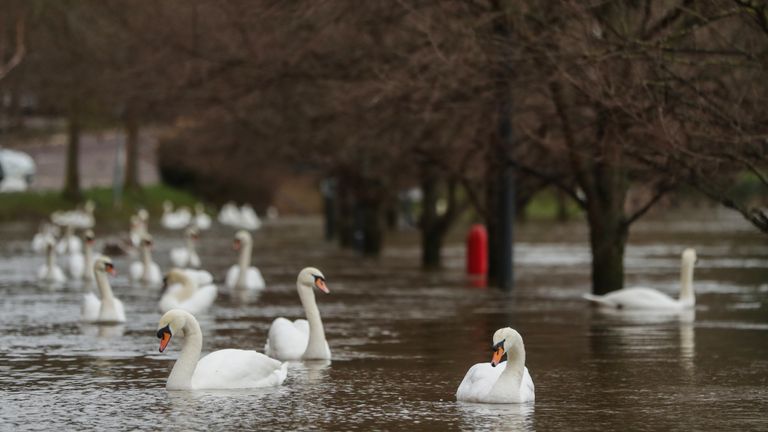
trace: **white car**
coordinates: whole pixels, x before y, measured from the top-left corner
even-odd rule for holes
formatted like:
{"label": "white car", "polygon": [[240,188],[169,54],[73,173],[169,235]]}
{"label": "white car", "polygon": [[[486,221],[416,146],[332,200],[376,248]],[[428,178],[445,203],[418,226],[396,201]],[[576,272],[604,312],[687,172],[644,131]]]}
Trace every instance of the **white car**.
{"label": "white car", "polygon": [[17,192],[27,190],[33,179],[36,172],[36,166],[33,159],[27,153],[9,149],[0,148],[0,192]]}

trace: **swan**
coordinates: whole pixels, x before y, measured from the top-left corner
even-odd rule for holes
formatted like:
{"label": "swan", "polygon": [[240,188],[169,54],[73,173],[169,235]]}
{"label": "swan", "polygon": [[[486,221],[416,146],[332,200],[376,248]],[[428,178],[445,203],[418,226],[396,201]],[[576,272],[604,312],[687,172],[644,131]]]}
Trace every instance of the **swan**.
{"label": "swan", "polygon": [[93,281],[94,277],[93,268],[94,261],[93,252],[93,247],[95,236],[92,230],[89,229],[84,232],[84,261],[85,271],[83,271],[81,277],[84,281],[89,282]]}
{"label": "swan", "polygon": [[252,350],[226,349],[212,352],[200,359],[202,344],[202,334],[199,324],[193,315],[186,311],[178,309],[174,309],[165,313],[161,318],[158,325],[157,336],[160,340],[159,352],[164,352],[173,336],[178,334],[184,336],[181,353],[174,365],[166,383],[166,389],[171,390],[214,389],[234,389],[278,386],[283,383],[287,375],[287,364]]}
{"label": "swan", "polygon": [[45,282],[56,283],[62,283],[66,281],[66,278],[63,271],[55,262],[55,244],[53,238],[49,238],[46,245],[46,263],[38,269],[38,279]]}
{"label": "swan", "polygon": [[307,267],[300,272],[297,279],[297,289],[307,320],[300,319],[293,322],[280,316],[274,320],[269,330],[267,342],[265,346],[265,353],[270,356],[282,360],[296,360],[300,359],[311,360],[331,360],[331,354],[326,338],[318,307],[317,308],[313,287],[318,289],[325,293],[329,293],[323,274],[317,268]]}
{"label": "swan", "polygon": [[46,247],[47,243],[49,237],[55,237],[59,234],[59,230],[57,226],[49,223],[42,223],[38,231],[34,236],[31,245],[32,250],[37,253],[41,253],[45,252]]}
{"label": "swan", "polygon": [[98,323],[122,323],[126,321],[122,302],[114,296],[107,275],[108,274],[115,276],[116,273],[111,259],[105,256],[100,256],[94,262],[92,268],[101,295],[101,299],[97,298],[96,295],[90,292],[84,295],[83,302],[81,308],[81,318],[83,322]]}
{"label": "swan", "polygon": [[74,227],[71,225],[65,225],[65,233],[56,245],[56,249],[59,254],[68,254],[76,252],[80,252],[82,249],[82,242],[78,237],[74,235]]}
{"label": "swan", "polygon": [[239,208],[233,202],[227,202],[222,208],[218,216],[218,219],[221,224],[232,226],[236,228],[252,231],[257,230],[261,227],[261,221],[251,206],[246,204]]}
{"label": "swan", "polygon": [[642,287],[635,287],[618,290],[602,295],[584,294],[584,298],[603,308],[607,308],[627,310],[652,310],[675,311],[693,308],[695,304],[695,299],[693,287],[693,271],[697,258],[695,250],[687,247],[682,254],[681,265],[680,294],[679,299],[674,299],[658,290]]}
{"label": "swan", "polygon": [[202,203],[198,202],[193,209],[195,210],[194,223],[196,227],[202,230],[208,230],[211,225],[211,217],[205,213],[205,209]]}
{"label": "swan", "polygon": [[[507,327],[498,330],[494,333],[492,348],[494,352],[490,363],[479,363],[474,365],[469,369],[458,388],[456,395],[457,401],[483,403],[522,403],[535,401],[534,384],[525,364],[525,349],[521,335],[512,328]],[[500,362],[506,353],[507,357],[507,362]]]}
{"label": "swan", "polygon": [[185,230],[185,237],[186,247],[173,248],[170,253],[171,260],[174,266],[179,267],[186,267],[199,268],[201,264],[200,260],[195,248],[195,242],[197,241],[199,232],[196,227],[190,227]]}
{"label": "swan", "polygon": [[260,219],[256,213],[251,206],[246,204],[242,206],[240,210],[241,220],[241,224],[242,228],[252,231],[257,230],[261,227],[262,224]]}
{"label": "swan", "polygon": [[152,240],[152,236],[148,234],[145,234],[142,239],[141,246],[141,261],[133,262],[130,267],[130,276],[132,281],[139,281],[146,285],[156,285],[162,283],[162,276],[158,265],[152,261],[151,254]]}
{"label": "swan", "polygon": [[252,250],[252,237],[248,231],[242,230],[236,233],[234,241],[234,249],[240,251],[238,263],[230,267],[227,273],[225,281],[226,286],[231,289],[248,290],[261,290],[265,288],[265,282],[258,268],[250,266]]}
{"label": "swan", "polygon": [[224,204],[220,210],[217,219],[221,224],[225,225],[236,226],[239,222],[239,214],[240,212],[235,203],[230,201]]}
{"label": "swan", "polygon": [[162,226],[167,229],[182,229],[188,226],[191,220],[191,214],[187,208],[182,207],[175,211],[174,212],[172,203],[168,201],[164,201],[163,206],[164,211],[161,220]]}
{"label": "swan", "polygon": [[183,309],[193,314],[197,314],[206,311],[213,303],[217,294],[217,290],[216,286],[212,284],[212,277],[209,272],[201,271],[186,271],[179,269],[172,269],[167,274],[164,280],[164,291],[159,302],[159,308],[161,312],[166,312],[172,309]]}
{"label": "swan", "polygon": [[91,200],[87,200],[82,209],[66,211],[57,211],[51,214],[51,220],[56,224],[62,226],[73,226],[77,228],[84,229],[92,228],[95,224],[94,214],[95,206],[94,202]]}

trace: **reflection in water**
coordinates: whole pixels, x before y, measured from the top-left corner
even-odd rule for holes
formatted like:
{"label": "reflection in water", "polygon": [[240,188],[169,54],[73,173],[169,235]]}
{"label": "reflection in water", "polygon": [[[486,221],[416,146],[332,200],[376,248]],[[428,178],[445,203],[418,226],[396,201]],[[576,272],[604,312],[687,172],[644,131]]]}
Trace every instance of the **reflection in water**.
{"label": "reflection in water", "polygon": [[98,324],[91,324],[81,323],[80,326],[82,335],[107,339],[121,337],[125,331],[125,325],[123,324],[102,325]]}
{"label": "reflection in water", "polygon": [[457,406],[461,415],[466,429],[493,431],[497,430],[528,431],[534,431],[534,403],[514,404],[481,404],[462,402],[457,402]]}
{"label": "reflection in water", "polygon": [[[308,361],[303,361],[303,365],[306,371],[306,380],[310,382],[316,381],[320,381],[328,377],[329,369],[331,365],[331,360],[306,360]],[[295,369],[291,369],[292,373]],[[289,369],[291,366],[289,364]]]}

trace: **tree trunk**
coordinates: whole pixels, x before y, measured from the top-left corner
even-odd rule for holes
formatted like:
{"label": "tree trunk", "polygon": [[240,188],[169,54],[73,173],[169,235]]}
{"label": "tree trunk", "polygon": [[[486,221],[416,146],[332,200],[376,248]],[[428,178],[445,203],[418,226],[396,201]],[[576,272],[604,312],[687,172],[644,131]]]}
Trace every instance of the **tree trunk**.
{"label": "tree trunk", "polygon": [[126,191],[137,191],[140,189],[139,176],[139,159],[138,155],[139,143],[139,125],[134,115],[128,114],[125,120],[126,138],[126,169],[125,182],[124,186]]}
{"label": "tree trunk", "polygon": [[353,248],[355,245],[355,219],[356,209],[354,197],[351,189],[349,185],[349,180],[345,177],[339,177],[337,185],[337,197],[336,204],[338,209],[337,213],[338,217],[338,231],[339,245],[343,248]]}
{"label": "tree trunk", "polygon": [[80,188],[79,156],[80,125],[77,110],[73,109],[69,112],[68,127],[68,139],[66,155],[66,163],[65,182],[63,192],[63,196],[67,199],[73,201],[79,201],[83,198]]}
{"label": "tree trunk", "polygon": [[485,222],[488,235],[488,242],[487,246],[488,250],[488,273],[487,278],[489,286],[493,286],[498,283],[499,269],[499,253],[500,249],[499,234],[499,225],[498,214],[500,191],[499,183],[500,176],[498,172],[498,164],[491,154],[488,155],[486,165],[486,181],[485,200],[487,217]]}
{"label": "tree trunk", "polygon": [[376,197],[368,197],[362,201],[362,232],[363,236],[362,251],[365,256],[379,256],[383,247],[383,235],[384,227],[382,209],[382,201]]}
{"label": "tree trunk", "polygon": [[623,288],[624,282],[624,253],[629,231],[624,223],[622,209],[614,207],[594,206],[597,211],[588,211],[588,217],[590,232],[590,244],[592,255],[592,293],[600,295]]}

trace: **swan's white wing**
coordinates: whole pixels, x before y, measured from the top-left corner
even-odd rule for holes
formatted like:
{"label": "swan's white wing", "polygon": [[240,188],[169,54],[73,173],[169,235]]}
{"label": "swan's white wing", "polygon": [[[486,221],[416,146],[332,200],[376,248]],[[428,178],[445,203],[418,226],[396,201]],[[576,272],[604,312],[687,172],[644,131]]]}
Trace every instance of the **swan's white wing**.
{"label": "swan's white wing", "polygon": [[274,320],[270,328],[268,335],[268,340],[265,346],[265,352],[270,356],[282,360],[296,360],[300,359],[307,347],[309,336],[309,329],[308,322],[302,319],[292,322],[285,318],[279,317]]}
{"label": "swan's white wing", "polygon": [[85,269],[85,261],[84,256],[80,253],[73,253],[69,255],[67,262],[68,262],[68,272],[72,278],[77,279],[81,279],[84,273]]}
{"label": "swan's white wing", "polygon": [[211,217],[206,214],[198,214],[195,219],[196,226],[200,229],[202,230],[206,230],[210,228],[211,224]]}
{"label": "swan's white wing", "polygon": [[199,288],[193,296],[186,300],[179,303],[177,307],[188,311],[193,314],[197,314],[206,311],[214,302],[217,295],[217,286],[210,284]]}
{"label": "swan's white wing", "polygon": [[91,293],[88,293],[84,295],[83,301],[81,305],[81,320],[85,322],[93,322],[98,320],[99,313],[101,305],[101,301],[97,298],[95,294]]}
{"label": "swan's white wing", "polygon": [[246,275],[246,288],[259,290],[265,288],[265,282],[261,273],[258,268],[252,266],[248,268]]}
{"label": "swan's white wing", "polygon": [[602,296],[584,295],[589,300],[595,302],[602,306],[628,310],[638,310],[649,309],[647,310],[661,309],[668,310],[681,308],[680,302],[655,289],[639,287],[628,288],[611,292]]}
{"label": "swan's white wing", "polygon": [[118,299],[114,297],[115,316],[115,320],[113,321],[120,322],[125,322],[126,320],[123,303]]}
{"label": "swan's white wing", "polygon": [[33,251],[37,253],[44,252],[46,247],[48,238],[50,238],[50,234],[41,233],[37,233],[33,238],[31,245]]}
{"label": "swan's white wing", "polygon": [[160,284],[162,281],[163,277],[161,271],[159,267],[156,263],[152,262],[150,265],[149,283],[154,284]]}
{"label": "swan's white wing", "polygon": [[210,272],[203,270],[184,269],[186,270],[183,270],[186,275],[196,283],[198,287],[199,287],[213,283],[213,276]]}
{"label": "swan's white wing", "polygon": [[143,263],[139,261],[131,263],[129,271],[130,273],[130,279],[134,281],[140,280],[142,276],[143,272]]}
{"label": "swan's white wing", "polygon": [[66,282],[66,277],[64,273],[60,267],[56,265],[54,265],[52,269],[52,281],[61,283]]}
{"label": "swan's white wing", "polygon": [[529,372],[527,367],[525,367],[523,377],[521,382],[520,395],[520,402],[531,402],[535,400],[535,387],[531,376]]}
{"label": "swan's white wing", "polygon": [[170,257],[172,262],[175,267],[186,267],[189,261],[189,255],[187,249],[183,247],[179,248],[173,248],[170,252]]}
{"label": "swan's white wing", "polygon": [[227,273],[225,281],[225,285],[229,288],[234,288],[239,274],[239,265],[234,265],[229,268]]}
{"label": "swan's white wing", "polygon": [[191,385],[193,389],[220,389],[251,388],[275,386],[282,384],[287,375],[287,365],[255,351],[234,349],[226,349],[213,352],[200,359],[193,375]]}
{"label": "swan's white wing", "polygon": [[456,397],[458,401],[486,403],[495,403],[489,399],[488,395],[491,390],[506,366],[506,362],[503,362],[496,367],[492,367],[490,363],[479,363],[472,366],[468,371],[457,390]]}

